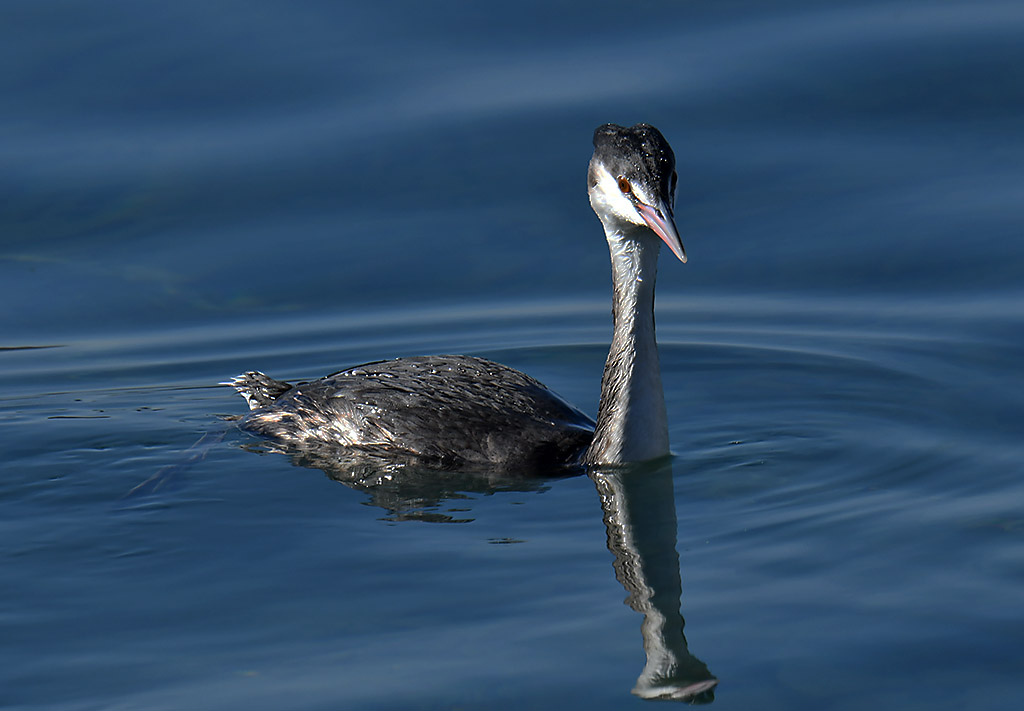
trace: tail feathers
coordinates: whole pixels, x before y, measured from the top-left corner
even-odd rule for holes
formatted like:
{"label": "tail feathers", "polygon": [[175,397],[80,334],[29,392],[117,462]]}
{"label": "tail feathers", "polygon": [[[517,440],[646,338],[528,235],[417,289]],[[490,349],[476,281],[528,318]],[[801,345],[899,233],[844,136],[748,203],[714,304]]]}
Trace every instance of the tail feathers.
{"label": "tail feathers", "polygon": [[258,371],[251,371],[234,377],[228,382],[220,384],[233,386],[245,399],[251,409],[269,406],[279,397],[292,388],[292,385],[286,382],[276,380]]}

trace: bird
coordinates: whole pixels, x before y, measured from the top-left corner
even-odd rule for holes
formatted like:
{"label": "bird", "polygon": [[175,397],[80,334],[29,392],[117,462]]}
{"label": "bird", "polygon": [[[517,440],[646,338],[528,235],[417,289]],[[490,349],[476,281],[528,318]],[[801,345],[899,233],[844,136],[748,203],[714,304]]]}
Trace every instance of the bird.
{"label": "bird", "polygon": [[226,383],[243,395],[251,410],[239,421],[243,429],[286,447],[349,460],[360,457],[443,469],[533,473],[576,467],[613,466],[659,459],[670,454],[667,420],[655,332],[654,303],[657,260],[662,242],[683,263],[688,260],[673,217],[678,177],[673,150],[658,128],[643,123],[628,127],[605,123],[593,135],[594,151],[588,166],[588,201],[602,224],[611,257],[613,334],[603,373],[596,422],[533,378],[513,368],[471,355],[430,355],[383,360],[350,367],[317,380],[292,384],[274,379],[258,371],[245,372]]}

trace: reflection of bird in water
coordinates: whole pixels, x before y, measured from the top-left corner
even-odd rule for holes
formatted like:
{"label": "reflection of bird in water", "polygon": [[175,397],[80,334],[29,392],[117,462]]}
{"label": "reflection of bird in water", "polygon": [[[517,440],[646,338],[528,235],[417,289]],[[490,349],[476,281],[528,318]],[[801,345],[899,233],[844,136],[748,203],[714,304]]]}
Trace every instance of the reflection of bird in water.
{"label": "reflection of bird in water", "polygon": [[424,356],[364,364],[311,382],[289,385],[257,372],[247,372],[231,381],[253,410],[243,419],[244,428],[280,443],[324,455],[337,451],[345,459],[359,454],[438,467],[533,471],[577,464],[609,464],[648,460],[668,454],[667,424],[655,335],[653,307],[657,258],[661,240],[684,262],[686,257],[674,223],[675,161],[672,149],[658,130],[644,123],[628,128],[608,124],[594,131],[595,149],[588,172],[590,203],[603,225],[612,260],[614,333],[602,380],[601,397],[596,423],[535,380],[512,368],[470,356]]}
{"label": "reflection of bird in water", "polygon": [[693,703],[707,703],[714,700],[714,689],[718,682],[704,663],[689,652],[683,629],[685,624],[680,611],[681,582],[676,548],[677,530],[671,466],[662,465],[652,469],[648,465],[641,469],[619,468],[607,471],[595,470],[590,472],[600,495],[608,537],[608,547],[615,557],[614,566],[617,578],[629,594],[626,601],[633,609],[643,614],[642,632],[647,662],[633,689],[634,694],[646,699],[678,700]]}

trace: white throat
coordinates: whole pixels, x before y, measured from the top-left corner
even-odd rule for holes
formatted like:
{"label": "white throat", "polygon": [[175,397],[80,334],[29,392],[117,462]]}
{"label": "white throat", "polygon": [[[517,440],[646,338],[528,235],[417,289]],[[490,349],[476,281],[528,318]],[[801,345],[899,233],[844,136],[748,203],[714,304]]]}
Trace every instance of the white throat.
{"label": "white throat", "polygon": [[583,459],[587,464],[613,464],[644,461],[668,455],[669,447],[666,411],[655,334],[654,305],[655,282],[660,241],[649,229],[610,219],[605,227],[611,255],[613,283],[613,337],[602,380],[601,397],[594,439]]}

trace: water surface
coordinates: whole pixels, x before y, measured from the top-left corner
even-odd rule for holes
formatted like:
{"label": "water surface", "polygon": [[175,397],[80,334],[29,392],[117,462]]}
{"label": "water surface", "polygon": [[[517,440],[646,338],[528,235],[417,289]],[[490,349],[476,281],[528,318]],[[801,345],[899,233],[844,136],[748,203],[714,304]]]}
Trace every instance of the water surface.
{"label": "water surface", "polygon": [[[650,705],[636,694],[662,649],[720,681],[700,700],[733,709],[1013,709],[1024,703],[1024,514],[1024,374],[1022,79],[1024,11],[1018,2],[662,3],[521,3],[503,8],[459,4],[185,3],[159,8],[110,0],[89,4],[8,2],[3,15],[0,200],[0,413],[5,450],[0,467],[0,535],[5,584],[0,595],[0,705],[28,709],[159,708],[624,708]],[[656,124],[674,145],[681,166],[677,218],[691,262],[662,261],[657,317],[674,460],[642,480],[576,477],[516,481],[428,476],[364,491],[295,464],[231,428],[245,403],[218,383],[247,368],[300,380],[380,357],[443,352],[482,355],[525,370],[592,414],[610,331],[607,251],[584,194],[592,128],[606,121]]]}

